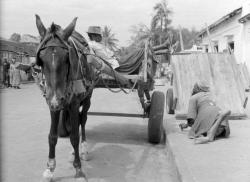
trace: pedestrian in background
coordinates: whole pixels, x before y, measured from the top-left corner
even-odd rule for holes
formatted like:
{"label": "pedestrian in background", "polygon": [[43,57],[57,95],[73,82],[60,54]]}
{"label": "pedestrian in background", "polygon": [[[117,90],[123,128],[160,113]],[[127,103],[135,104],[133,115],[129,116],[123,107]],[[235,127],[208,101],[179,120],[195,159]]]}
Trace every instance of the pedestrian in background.
{"label": "pedestrian in background", "polygon": [[13,58],[10,62],[9,74],[10,86],[11,87],[13,87],[13,82],[14,68],[15,70],[14,64],[14,60]]}
{"label": "pedestrian in background", "polygon": [[18,70],[17,67],[19,64],[15,59],[14,61],[14,65],[13,80],[13,88],[18,89],[20,89],[21,75],[19,68]]}
{"label": "pedestrian in background", "polygon": [[21,77],[20,70],[16,68],[18,66],[18,62],[14,59],[12,59],[12,61],[10,65],[10,84],[11,84],[13,88],[18,89],[20,89],[20,85]]}
{"label": "pedestrian in background", "polygon": [[4,58],[3,67],[3,82],[6,87],[10,87],[10,83],[9,74],[10,64],[7,60],[7,58]]}

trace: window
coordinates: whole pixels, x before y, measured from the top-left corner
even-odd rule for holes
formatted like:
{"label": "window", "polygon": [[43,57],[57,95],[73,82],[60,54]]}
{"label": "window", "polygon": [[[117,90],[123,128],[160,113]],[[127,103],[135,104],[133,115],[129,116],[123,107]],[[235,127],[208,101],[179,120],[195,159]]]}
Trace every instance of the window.
{"label": "window", "polygon": [[215,40],[213,42],[213,47],[214,51],[213,49],[214,52],[219,52],[219,49],[218,42],[219,41]]}
{"label": "window", "polygon": [[227,43],[229,44],[228,45],[229,53],[233,53],[234,51],[234,42],[232,41]]}
{"label": "window", "polygon": [[218,45],[215,45],[214,48],[215,52],[218,52]]}
{"label": "window", "polygon": [[205,51],[207,54],[208,50],[208,45],[206,45],[205,47]]}

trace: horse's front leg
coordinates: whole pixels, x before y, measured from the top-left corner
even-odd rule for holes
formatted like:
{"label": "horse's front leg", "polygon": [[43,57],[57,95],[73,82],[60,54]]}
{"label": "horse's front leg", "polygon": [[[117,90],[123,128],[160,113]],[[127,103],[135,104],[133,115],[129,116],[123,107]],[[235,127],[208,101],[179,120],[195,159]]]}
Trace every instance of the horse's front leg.
{"label": "horse's front leg", "polygon": [[50,111],[51,118],[51,122],[50,131],[48,136],[49,150],[49,156],[47,164],[47,169],[44,171],[43,176],[46,180],[50,181],[53,177],[54,171],[56,166],[55,153],[55,148],[57,143],[58,137],[57,131],[59,120],[60,111]]}
{"label": "horse's front leg", "polygon": [[76,178],[82,181],[87,181],[86,176],[83,171],[82,171],[80,158],[79,153],[79,143],[80,139],[79,134],[79,108],[77,104],[72,104],[69,111],[70,113],[70,119],[71,127],[70,140],[73,147],[75,156],[74,160],[73,165],[76,170],[76,173],[75,178]]}
{"label": "horse's front leg", "polygon": [[82,106],[82,110],[80,112],[80,116],[79,114],[80,118],[79,119],[81,127],[82,138],[81,143],[81,157],[83,160],[87,160],[89,159],[88,156],[88,147],[86,139],[85,127],[87,120],[87,113],[90,107],[91,103],[91,95],[85,99],[84,100]]}

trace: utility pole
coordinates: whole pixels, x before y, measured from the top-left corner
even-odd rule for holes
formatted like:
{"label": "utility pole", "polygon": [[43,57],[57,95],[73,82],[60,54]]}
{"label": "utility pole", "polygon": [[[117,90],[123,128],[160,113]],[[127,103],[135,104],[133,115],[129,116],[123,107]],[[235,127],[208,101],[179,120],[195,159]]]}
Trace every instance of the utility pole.
{"label": "utility pole", "polygon": [[179,33],[180,39],[181,51],[185,50],[184,49],[183,41],[181,29],[181,26],[179,26]]}
{"label": "utility pole", "polygon": [[207,23],[205,23],[206,29],[207,34],[210,46],[211,50],[211,52],[215,52],[214,49],[214,47],[213,47],[210,35],[209,29],[207,25]]}

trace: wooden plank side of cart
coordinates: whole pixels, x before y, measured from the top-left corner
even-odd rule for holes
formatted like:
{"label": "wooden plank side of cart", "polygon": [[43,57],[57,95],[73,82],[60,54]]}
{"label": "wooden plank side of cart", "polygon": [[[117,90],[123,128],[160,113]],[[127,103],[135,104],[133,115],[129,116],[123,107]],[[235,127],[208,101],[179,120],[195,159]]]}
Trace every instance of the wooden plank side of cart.
{"label": "wooden plank side of cart", "polygon": [[234,55],[223,53],[194,53],[190,54],[171,55],[171,67],[173,71],[174,77],[174,81],[173,85],[174,95],[177,99],[177,104],[175,109],[176,118],[181,119],[185,119],[187,112],[188,103],[194,83],[199,80],[207,80],[210,84],[211,91],[214,98],[218,106],[223,109],[228,109],[232,111],[231,119],[237,119],[246,117],[245,111],[243,107],[246,96],[243,82],[242,82],[236,62]]}

